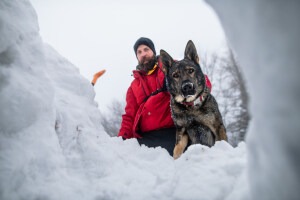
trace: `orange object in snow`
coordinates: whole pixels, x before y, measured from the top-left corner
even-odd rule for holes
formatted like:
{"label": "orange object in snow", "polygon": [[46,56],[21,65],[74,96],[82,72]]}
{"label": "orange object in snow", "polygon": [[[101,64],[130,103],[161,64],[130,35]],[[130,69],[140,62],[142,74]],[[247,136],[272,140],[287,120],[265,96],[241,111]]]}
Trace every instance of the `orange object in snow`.
{"label": "orange object in snow", "polygon": [[106,72],[105,68],[104,70],[102,70],[94,74],[93,79],[91,83],[93,86],[95,85],[99,77],[100,77]]}

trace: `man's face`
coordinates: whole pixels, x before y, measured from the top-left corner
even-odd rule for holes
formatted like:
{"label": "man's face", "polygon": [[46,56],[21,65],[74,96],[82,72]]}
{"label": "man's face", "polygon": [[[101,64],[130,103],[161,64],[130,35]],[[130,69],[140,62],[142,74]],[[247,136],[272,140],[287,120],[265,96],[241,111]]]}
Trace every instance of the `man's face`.
{"label": "man's face", "polygon": [[142,65],[146,64],[153,59],[154,54],[152,50],[147,46],[142,44],[143,45],[140,45],[137,49],[137,58],[139,62],[139,64],[144,64]]}

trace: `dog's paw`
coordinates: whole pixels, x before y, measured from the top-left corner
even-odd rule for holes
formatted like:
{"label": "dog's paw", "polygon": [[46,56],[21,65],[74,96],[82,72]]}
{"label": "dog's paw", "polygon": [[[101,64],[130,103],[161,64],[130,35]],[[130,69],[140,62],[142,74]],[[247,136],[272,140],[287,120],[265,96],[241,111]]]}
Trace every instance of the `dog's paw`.
{"label": "dog's paw", "polygon": [[173,156],[174,160],[178,159],[181,155],[182,154],[176,155],[174,154]]}
{"label": "dog's paw", "polygon": [[183,152],[182,148],[181,148],[177,145],[176,145],[173,152],[173,158],[176,159],[180,157]]}
{"label": "dog's paw", "polygon": [[188,135],[184,134],[186,135],[180,135],[179,138],[180,138],[175,146],[173,153],[173,158],[176,159],[180,157],[186,147],[188,143]]}

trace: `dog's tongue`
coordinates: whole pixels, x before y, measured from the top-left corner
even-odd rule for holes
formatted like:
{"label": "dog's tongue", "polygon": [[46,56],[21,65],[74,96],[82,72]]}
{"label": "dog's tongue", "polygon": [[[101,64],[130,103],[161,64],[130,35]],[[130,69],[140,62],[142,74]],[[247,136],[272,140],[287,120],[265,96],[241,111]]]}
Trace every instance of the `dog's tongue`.
{"label": "dog's tongue", "polygon": [[183,102],[184,105],[189,106],[193,106],[194,104],[194,102]]}

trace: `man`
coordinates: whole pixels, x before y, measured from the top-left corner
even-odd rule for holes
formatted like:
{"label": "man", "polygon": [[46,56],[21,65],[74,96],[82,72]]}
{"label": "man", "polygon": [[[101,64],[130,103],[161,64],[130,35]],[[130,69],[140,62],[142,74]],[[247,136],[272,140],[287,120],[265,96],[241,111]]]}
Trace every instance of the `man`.
{"label": "man", "polygon": [[159,146],[166,149],[172,157],[176,139],[176,130],[171,116],[170,105],[170,96],[165,87],[164,78],[164,74],[161,69],[161,65],[156,54],[155,47],[152,41],[148,38],[140,37],[134,45],[134,49],[138,62],[137,68],[133,72],[134,79],[128,89],[126,97],[126,101],[125,114],[122,115],[122,122],[118,136],[120,136],[124,139],[137,138],[139,144],[143,144],[149,147],[155,147]]}

